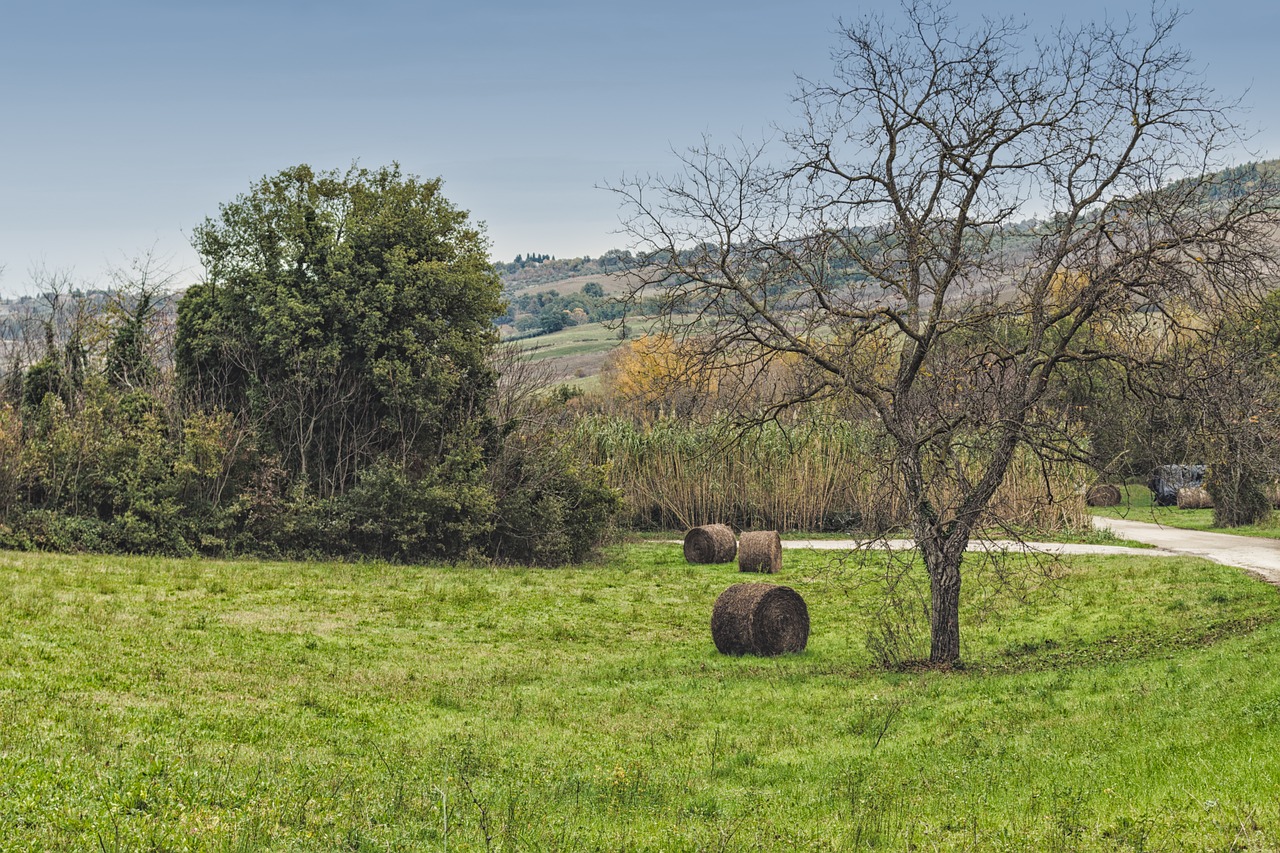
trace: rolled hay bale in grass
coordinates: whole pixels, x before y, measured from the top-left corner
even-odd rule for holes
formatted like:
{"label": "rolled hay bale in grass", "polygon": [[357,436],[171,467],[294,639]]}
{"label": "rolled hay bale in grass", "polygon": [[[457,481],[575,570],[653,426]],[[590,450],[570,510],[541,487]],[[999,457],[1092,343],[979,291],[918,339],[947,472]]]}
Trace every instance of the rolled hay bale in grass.
{"label": "rolled hay bale in grass", "polygon": [[781,567],[782,553],[780,537],[777,531],[753,531],[743,533],[740,538],[738,559],[740,572],[776,573]]}
{"label": "rolled hay bale in grass", "polygon": [[1087,491],[1085,500],[1087,505],[1093,507],[1106,507],[1119,505],[1121,501],[1121,492],[1115,485],[1100,483],[1093,486]]}
{"label": "rolled hay bale in grass", "polygon": [[717,649],[721,654],[772,656],[803,651],[806,647],[810,626],[806,604],[801,596],[791,588],[767,583],[740,583],[729,587],[716,599],[711,620],[712,636]]}
{"label": "rolled hay bale in grass", "polygon": [[1178,490],[1176,500],[1178,509],[1198,509],[1213,508],[1214,504],[1209,492],[1204,487],[1183,487]]}
{"label": "rolled hay bale in grass", "polygon": [[711,524],[689,529],[684,538],[683,550],[686,561],[695,564],[712,564],[733,562],[738,550],[737,540],[731,528],[723,524]]}

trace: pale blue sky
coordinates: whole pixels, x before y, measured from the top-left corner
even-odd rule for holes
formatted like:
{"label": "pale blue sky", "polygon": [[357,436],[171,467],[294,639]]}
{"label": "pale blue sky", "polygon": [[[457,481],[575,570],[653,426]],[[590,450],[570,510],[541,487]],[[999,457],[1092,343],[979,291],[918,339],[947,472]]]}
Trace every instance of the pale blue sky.
{"label": "pale blue sky", "polygon": [[[828,70],[835,23],[896,2],[835,3],[824,0],[614,3],[416,2],[211,2],[0,0],[0,266],[0,293],[27,292],[32,268],[70,271],[83,284],[102,283],[107,269],[153,247],[190,281],[200,274],[186,239],[192,227],[263,175],[303,162],[321,168],[400,162],[409,173],[444,177],[447,196],[485,222],[498,260],[533,251],[563,256],[593,254],[619,245],[616,199],[595,187],[634,172],[671,171],[673,149],[695,143],[704,133],[728,141],[739,134],[756,139],[788,117],[796,75],[821,76]],[[1179,35],[1220,93],[1248,93],[1257,153],[1280,157],[1280,101],[1272,83],[1280,3],[1240,0],[1190,5]],[[961,18],[990,14],[1024,16],[1034,31],[1068,20],[1147,12],[1147,3],[1086,0],[1044,8],[1009,0],[952,3]]]}

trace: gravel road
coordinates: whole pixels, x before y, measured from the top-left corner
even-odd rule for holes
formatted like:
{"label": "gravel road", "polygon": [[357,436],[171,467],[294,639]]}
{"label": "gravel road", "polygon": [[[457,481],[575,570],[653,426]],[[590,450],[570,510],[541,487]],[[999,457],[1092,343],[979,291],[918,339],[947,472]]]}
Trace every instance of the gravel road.
{"label": "gravel road", "polygon": [[1151,523],[1120,519],[1103,518],[1094,516],[1093,521],[1095,528],[1110,528],[1117,536],[1157,546],[1158,551],[1144,553],[1164,553],[1202,557],[1227,565],[1244,569],[1270,583],[1280,587],[1280,540],[1180,529]]}
{"label": "gravel road", "polygon": [[[1013,551],[1018,552],[1068,555],[1087,554],[1148,555],[1159,554],[1156,550],[1118,546],[1065,543],[1051,543],[1019,542],[1011,540],[972,541],[968,546],[967,551]],[[881,540],[872,541],[845,539],[824,539],[820,540],[782,540],[783,549],[837,550],[849,550],[868,547],[883,550],[907,550],[914,547],[914,541],[907,539]]]}

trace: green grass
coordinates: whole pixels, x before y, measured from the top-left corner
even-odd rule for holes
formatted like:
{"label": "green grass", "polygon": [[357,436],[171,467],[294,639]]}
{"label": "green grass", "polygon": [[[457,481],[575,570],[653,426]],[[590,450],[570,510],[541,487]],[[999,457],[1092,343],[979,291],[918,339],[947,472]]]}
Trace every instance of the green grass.
{"label": "green grass", "polygon": [[[1149,544],[1119,537],[1110,529],[1091,528],[1087,530],[1020,530],[1019,535],[1023,541],[1028,542],[1098,545],[1114,546],[1141,549],[1151,549],[1155,547]],[[1010,535],[1001,531],[991,532],[991,539],[1010,539]]]}
{"label": "green grass", "polygon": [[561,358],[569,356],[608,352],[617,346],[620,342],[618,329],[616,325],[610,328],[600,322],[567,328],[554,333],[528,338],[522,338],[512,342],[526,351],[531,361]]}
{"label": "green grass", "polygon": [[1213,509],[1180,510],[1175,506],[1154,506],[1150,490],[1142,485],[1121,486],[1122,503],[1114,507],[1091,507],[1090,512],[1098,516],[1154,523],[1182,529],[1218,532],[1263,538],[1280,538],[1280,516],[1273,512],[1270,518],[1258,524],[1227,528],[1213,526]]}
{"label": "green grass", "polygon": [[875,624],[878,564],[841,566],[822,554],[788,552],[778,581],[795,587],[808,601],[814,630],[806,653],[775,660],[722,658],[710,643],[708,620],[715,595],[741,578],[730,566],[687,567],[676,544],[619,547],[599,566],[560,570],[190,561],[0,553],[0,850],[796,850],[913,849],[1212,850],[1280,848],[1280,594],[1237,571],[1204,561],[1139,557],[1076,559],[1045,583],[1001,583],[1002,573],[974,564],[966,582],[965,672],[885,671],[875,668],[865,640]]}

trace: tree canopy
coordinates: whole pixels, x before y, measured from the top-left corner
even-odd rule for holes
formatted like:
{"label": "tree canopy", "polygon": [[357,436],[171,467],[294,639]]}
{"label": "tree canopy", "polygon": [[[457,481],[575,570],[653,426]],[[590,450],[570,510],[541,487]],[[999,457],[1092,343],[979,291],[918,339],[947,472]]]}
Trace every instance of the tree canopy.
{"label": "tree canopy", "polygon": [[194,230],[193,242],[207,270],[207,281],[189,290],[179,306],[176,358],[180,381],[207,403],[246,414],[257,425],[262,448],[323,497],[350,490],[361,472],[379,460],[417,472],[473,455],[477,426],[495,382],[488,358],[497,338],[491,320],[503,310],[499,280],[489,261],[484,234],[441,194],[441,181],[404,175],[397,166],[317,173],[304,164],[263,179]]}

